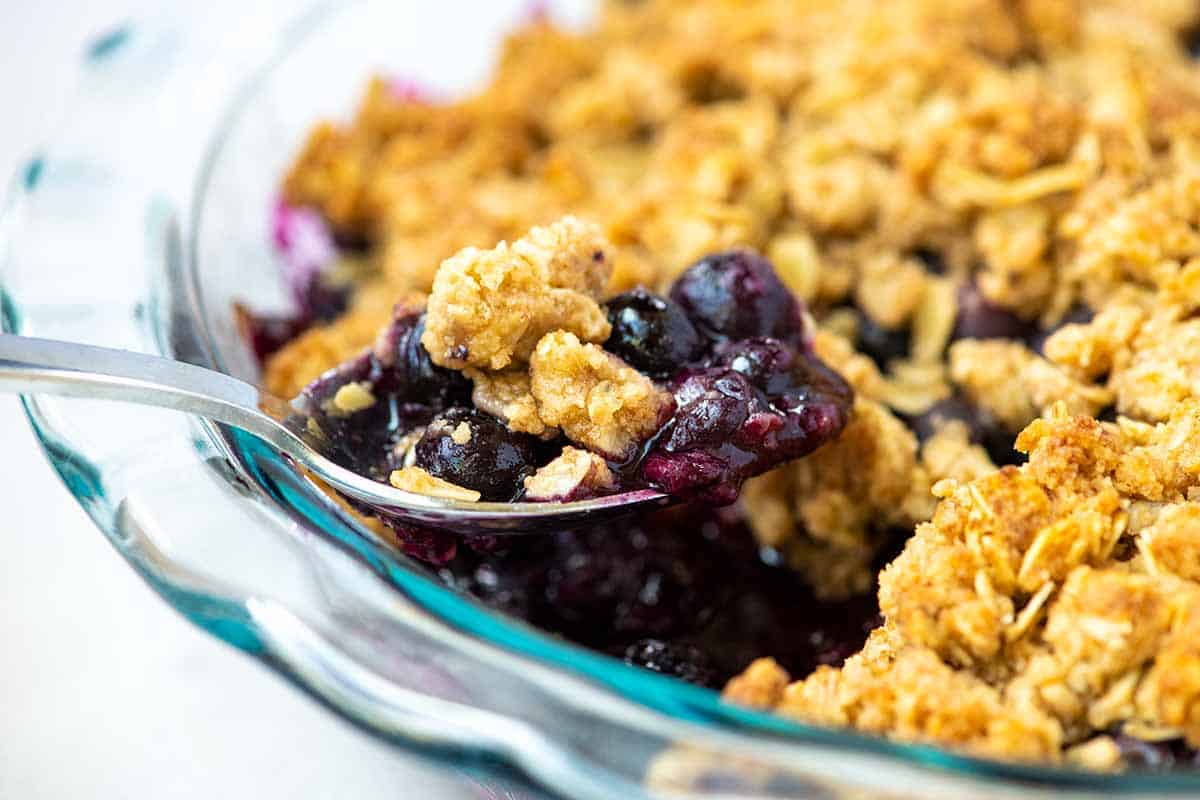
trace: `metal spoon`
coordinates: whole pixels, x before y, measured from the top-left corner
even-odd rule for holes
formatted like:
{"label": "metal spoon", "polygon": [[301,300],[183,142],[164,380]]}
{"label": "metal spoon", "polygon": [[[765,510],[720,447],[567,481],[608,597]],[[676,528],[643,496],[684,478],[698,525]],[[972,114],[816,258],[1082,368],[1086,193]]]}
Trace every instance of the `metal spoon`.
{"label": "metal spoon", "polygon": [[67,342],[0,334],[0,393],[45,394],[121,401],[178,410],[231,425],[259,438],[343,494],[401,522],[455,533],[500,535],[545,532],[598,523],[671,503],[669,496],[650,490],[633,491],[590,500],[567,502],[508,503],[455,501],[409,492],[367,478],[337,464],[319,450],[320,441],[309,434],[292,404],[248,383],[219,372],[156,356]]}

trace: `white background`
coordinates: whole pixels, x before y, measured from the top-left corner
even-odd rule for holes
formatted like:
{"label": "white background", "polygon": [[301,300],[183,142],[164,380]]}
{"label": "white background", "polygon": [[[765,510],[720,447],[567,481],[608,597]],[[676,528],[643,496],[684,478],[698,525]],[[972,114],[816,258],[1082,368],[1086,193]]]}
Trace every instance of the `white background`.
{"label": "white background", "polygon": [[[0,749],[0,799],[205,798],[350,798],[354,800],[481,797],[459,780],[375,742],[314,705],[252,661],[193,628],[144,586],[96,531],[45,462],[14,399],[0,395]],[[139,0],[0,0],[0,176],[7,178],[58,118],[73,83],[75,62],[88,40],[135,12]]]}

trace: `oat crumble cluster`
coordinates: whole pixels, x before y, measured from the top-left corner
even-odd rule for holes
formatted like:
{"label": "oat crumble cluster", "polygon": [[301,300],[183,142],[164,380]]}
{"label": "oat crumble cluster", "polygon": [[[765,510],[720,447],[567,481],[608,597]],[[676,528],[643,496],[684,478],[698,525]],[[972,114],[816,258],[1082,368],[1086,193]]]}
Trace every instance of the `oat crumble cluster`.
{"label": "oat crumble cluster", "polygon": [[[563,434],[572,444],[522,480],[531,497],[569,495],[560,487],[612,488],[610,464],[637,447],[684,394],[603,349],[614,327],[604,305],[637,285],[664,294],[683,271],[711,254],[743,248],[764,254],[811,318],[805,346],[854,388],[852,410],[838,439],[747,484],[738,507],[759,541],[831,603],[877,590],[882,620],[856,655],[793,676],[766,655],[727,684],[726,698],[806,720],[995,756],[1113,769],[1136,762],[1139,747],[1200,747],[1200,158],[1200,69],[1186,51],[1200,11],[1192,0],[857,0],[613,2],[584,33],[535,20],[508,39],[490,83],[472,96],[443,104],[394,93],[384,78],[371,82],[353,121],[317,127],[284,182],[286,202],[317,209],[341,241],[367,242],[348,309],[285,343],[264,365],[266,386],[287,397],[376,342],[399,297],[428,311],[419,340],[436,366],[464,376],[473,406],[529,438],[529,448]],[[432,492],[469,491],[398,462],[397,484]],[[344,413],[375,413],[369,382],[331,398]]]}

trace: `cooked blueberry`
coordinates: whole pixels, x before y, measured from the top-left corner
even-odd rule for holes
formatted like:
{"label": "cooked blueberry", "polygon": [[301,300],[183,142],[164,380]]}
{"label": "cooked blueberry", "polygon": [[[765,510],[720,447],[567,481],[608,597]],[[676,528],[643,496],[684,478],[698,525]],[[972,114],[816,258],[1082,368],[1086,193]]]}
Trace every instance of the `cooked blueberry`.
{"label": "cooked blueberry", "polygon": [[350,289],[347,285],[335,285],[328,283],[318,275],[305,286],[301,295],[302,314],[312,320],[322,322],[329,322],[342,314],[349,305]]}
{"label": "cooked blueberry", "polygon": [[596,644],[627,643],[636,639],[672,637],[702,628],[723,599],[724,589],[720,573],[720,548],[691,537],[641,526],[609,526],[555,536],[557,550],[545,570],[544,606],[539,620],[571,636],[584,636]]}
{"label": "cooked blueberry", "polygon": [[1027,346],[1040,355],[1044,355],[1044,346],[1047,339],[1062,327],[1069,324],[1086,324],[1092,321],[1094,313],[1090,308],[1084,305],[1076,305],[1055,325],[1047,329],[1038,328],[1032,331],[1027,339]]}
{"label": "cooked blueberry", "polygon": [[[459,374],[433,366],[419,342],[423,317],[415,314],[400,314],[379,337],[374,349],[340,365],[321,376],[301,392],[301,406],[333,445],[333,455],[346,467],[384,482],[389,473],[400,466],[396,444],[407,433],[428,423],[438,411],[455,402],[466,402],[470,395],[470,384]],[[341,406],[339,391],[355,383],[353,396],[360,402],[348,408]]]}
{"label": "cooked blueberry", "polygon": [[1200,26],[1193,26],[1185,32],[1183,36],[1185,50],[1194,58],[1200,58]]}
{"label": "cooked blueberry", "polygon": [[860,313],[857,330],[856,349],[868,356],[881,368],[886,368],[889,362],[908,357],[910,349],[910,334],[907,328],[891,329],[881,326],[865,314]]}
{"label": "cooked blueberry", "polygon": [[701,337],[679,305],[670,299],[658,296],[641,289],[635,289],[612,298],[607,304],[608,318],[612,326],[612,333],[603,346],[638,370],[654,377],[666,377],[699,356],[703,348]]}
{"label": "cooked blueberry", "polygon": [[402,550],[409,556],[432,565],[443,565],[452,561],[457,553],[459,537],[449,532],[398,524],[393,518],[383,517],[382,521],[394,532]]}
{"label": "cooked blueberry", "polygon": [[748,250],[735,250],[708,256],[691,266],[677,279],[669,296],[680,305],[700,331],[714,340],[739,339],[760,336],[773,337],[799,347],[805,341],[806,333],[801,305],[777,276],[771,264],[761,256]]}
{"label": "cooked blueberry", "polygon": [[712,686],[715,678],[712,668],[703,652],[694,646],[684,643],[648,638],[634,642],[625,650],[624,659],[629,664],[642,667],[651,671],[678,678],[697,685]]}
{"label": "cooked blueberry", "polygon": [[479,492],[485,501],[510,501],[520,494],[523,480],[536,469],[536,444],[533,437],[512,431],[496,418],[472,408],[455,407],[444,412],[430,422],[415,448],[416,464],[438,478]]}
{"label": "cooked blueberry", "polygon": [[936,250],[929,248],[918,248],[911,253],[923,263],[927,271],[936,275],[944,275],[946,271],[946,264],[941,254]]}
{"label": "cooked blueberry", "polygon": [[238,329],[243,339],[251,349],[260,365],[270,356],[309,327],[310,320],[302,316],[257,314],[240,306],[235,306],[235,316]]}
{"label": "cooked blueberry", "polygon": [[911,419],[910,426],[919,441],[923,442],[935,434],[939,428],[949,421],[959,421],[966,425],[971,442],[978,444],[984,443],[988,436],[988,426],[976,408],[961,398],[951,397],[937,402],[923,413]]}
{"label": "cooked blueberry", "polygon": [[734,370],[708,370],[687,375],[675,390],[677,410],[664,445],[665,449],[676,452],[705,447],[717,447],[735,436],[749,416],[751,407],[758,399],[756,391],[744,375]]}
{"label": "cooked blueberry", "polygon": [[373,351],[379,366],[379,381],[384,392],[401,396],[410,402],[418,402],[437,409],[460,403],[465,404],[470,396],[471,384],[461,373],[434,365],[420,341],[424,331],[425,319],[424,314],[398,310],[392,322],[377,339]]}
{"label": "cooked blueberry", "polygon": [[1117,745],[1125,762],[1131,767],[1147,770],[1163,771],[1182,766],[1196,766],[1200,758],[1200,754],[1182,739],[1175,739],[1151,742],[1118,732],[1111,735]]}
{"label": "cooked blueberry", "polygon": [[979,339],[1002,338],[1024,340],[1030,333],[1033,326],[1010,311],[990,302],[974,284],[966,284],[958,292],[958,313],[953,334],[954,339],[968,338]]}
{"label": "cooked blueberry", "polygon": [[720,345],[709,367],[682,371],[671,383],[677,409],[642,463],[643,479],[669,493],[694,497],[716,504],[734,501],[742,481],[782,463],[805,455],[839,434],[847,421],[853,394],[842,378],[808,353],[799,352],[776,339],[756,338]]}

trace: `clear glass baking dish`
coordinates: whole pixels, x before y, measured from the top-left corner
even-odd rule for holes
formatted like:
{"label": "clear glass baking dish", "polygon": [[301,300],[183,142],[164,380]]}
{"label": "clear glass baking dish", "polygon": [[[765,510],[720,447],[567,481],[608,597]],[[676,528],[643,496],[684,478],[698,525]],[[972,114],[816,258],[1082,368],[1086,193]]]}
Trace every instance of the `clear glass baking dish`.
{"label": "clear glass baking dish", "polygon": [[[48,457],[78,500],[130,565],[171,605],[208,632],[253,656],[327,707],[397,745],[469,771],[483,781],[499,779],[558,796],[577,798],[694,797],[848,798],[1198,796],[1200,774],[1096,774],[993,762],[797,724],[723,704],[716,694],[646,672],[554,639],[445,589],[350,519],[285,462],[238,432],[182,415],[99,402],[26,397],[25,408]],[[77,97],[50,147],[32,156],[16,177],[0,227],[3,328],[10,331],[160,353],[254,379],[257,367],[235,330],[234,300],[268,311],[288,302],[267,231],[275,187],[288,158],[317,118],[348,114],[367,76],[383,70],[451,95],[484,78],[501,35],[530,11],[525,2],[364,2],[293,9],[218,0],[191,17],[170,10],[112,30],[86,52]],[[588,3],[558,3],[551,12],[567,25],[586,21]]]}

